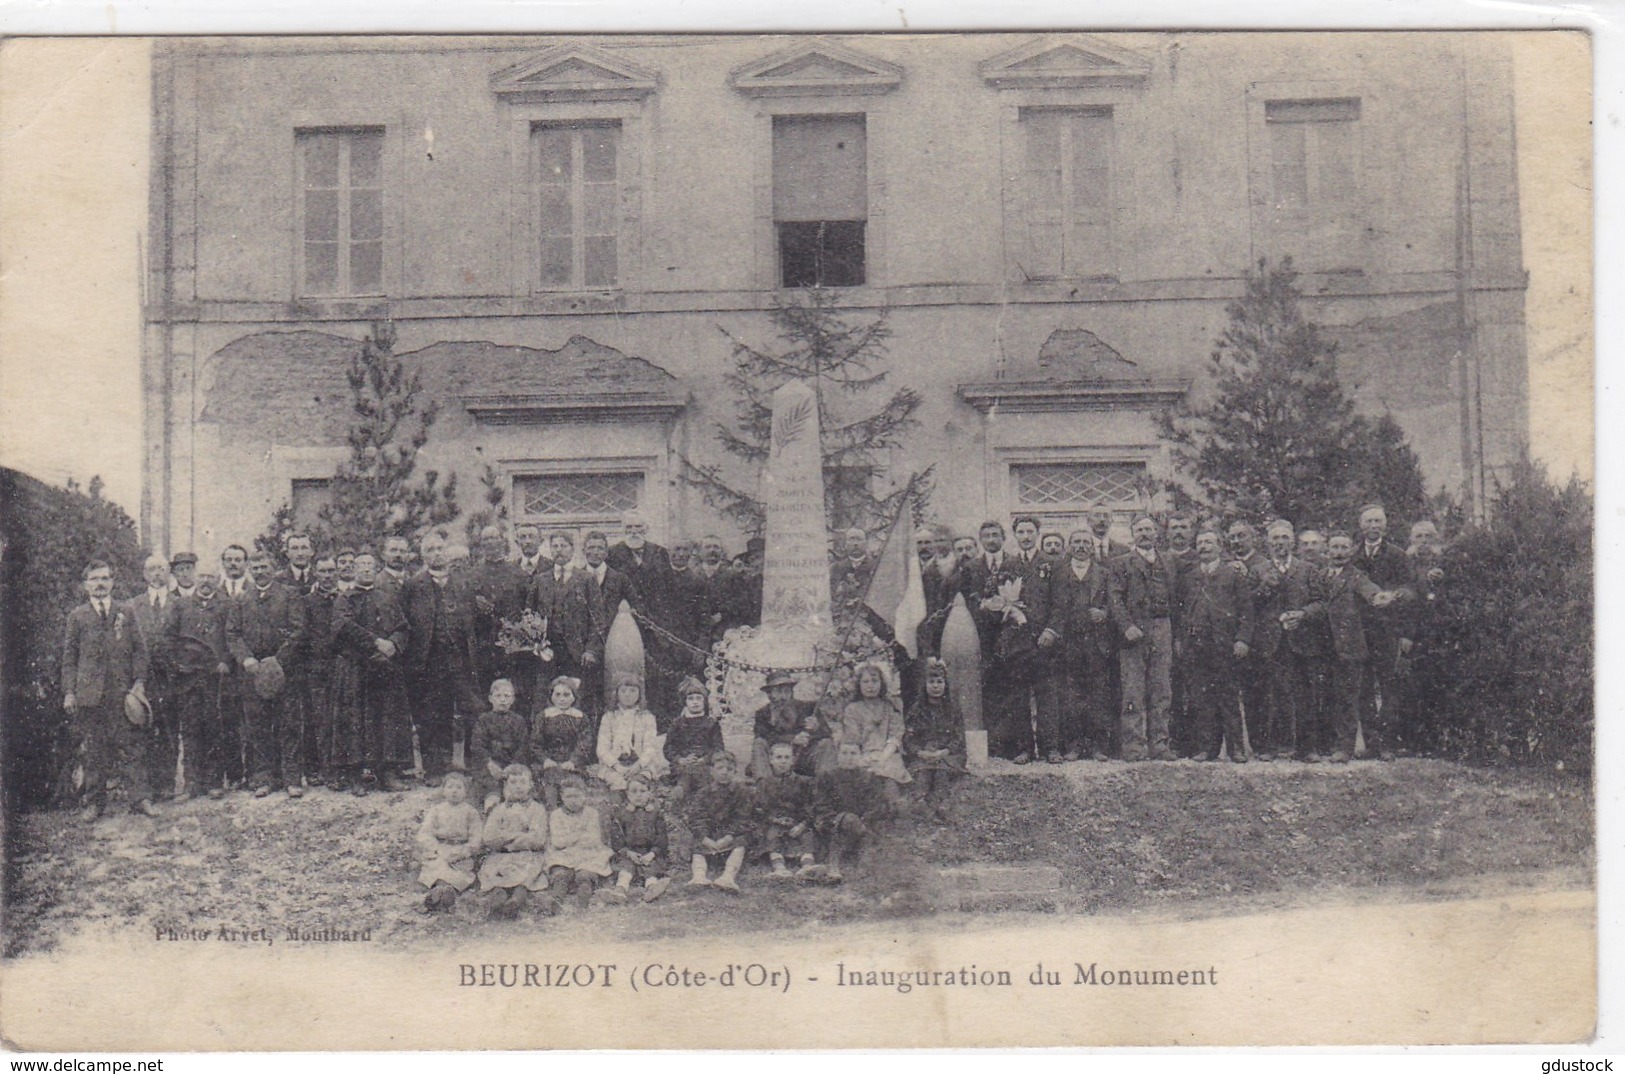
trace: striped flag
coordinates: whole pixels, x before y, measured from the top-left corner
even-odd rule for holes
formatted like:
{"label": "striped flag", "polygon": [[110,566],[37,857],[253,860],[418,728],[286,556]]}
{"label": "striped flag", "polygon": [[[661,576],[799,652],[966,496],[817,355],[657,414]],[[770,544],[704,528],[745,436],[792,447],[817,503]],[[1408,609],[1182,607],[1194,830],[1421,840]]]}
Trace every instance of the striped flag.
{"label": "striped flag", "polygon": [[907,501],[901,506],[896,520],[887,537],[870,580],[864,604],[892,626],[897,641],[903,645],[911,659],[917,657],[917,630],[927,615],[920,562],[912,541],[912,512]]}

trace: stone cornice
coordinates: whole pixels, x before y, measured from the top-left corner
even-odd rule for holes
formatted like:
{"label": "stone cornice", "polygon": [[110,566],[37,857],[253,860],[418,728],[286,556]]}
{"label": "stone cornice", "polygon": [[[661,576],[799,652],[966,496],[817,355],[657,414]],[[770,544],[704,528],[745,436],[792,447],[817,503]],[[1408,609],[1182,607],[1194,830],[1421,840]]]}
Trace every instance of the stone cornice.
{"label": "stone cornice", "polygon": [[1070,382],[997,380],[960,385],[957,390],[961,399],[984,414],[996,410],[1009,413],[1066,413],[1084,411],[1117,410],[1136,407],[1148,409],[1174,405],[1187,395],[1192,383],[1189,378],[1112,382]]}
{"label": "stone cornice", "polygon": [[622,422],[629,420],[659,421],[677,417],[686,408],[686,399],[664,393],[629,391],[562,395],[532,395],[500,394],[463,396],[460,400],[465,410],[479,423],[485,425],[535,425],[561,421]]}

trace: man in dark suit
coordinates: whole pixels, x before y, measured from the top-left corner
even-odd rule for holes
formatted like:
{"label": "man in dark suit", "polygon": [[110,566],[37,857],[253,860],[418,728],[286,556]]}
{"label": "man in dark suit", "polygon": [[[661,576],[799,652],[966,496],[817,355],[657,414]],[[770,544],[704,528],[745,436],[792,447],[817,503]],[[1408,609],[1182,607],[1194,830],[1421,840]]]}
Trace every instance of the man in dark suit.
{"label": "man in dark suit", "polygon": [[571,650],[576,653],[582,686],[579,702],[584,712],[595,717],[604,710],[604,670],[605,642],[623,600],[630,603],[633,594],[631,584],[627,577],[607,564],[608,541],[606,535],[598,531],[591,531],[583,536],[582,549],[587,565],[572,578],[566,600],[571,609],[569,617],[576,633],[570,644]]}
{"label": "man in dark suit", "polygon": [[1248,714],[1248,731],[1258,760],[1290,759],[1299,748],[1310,750],[1306,743],[1299,743],[1298,723],[1315,724],[1311,711],[1322,702],[1326,654],[1318,644],[1319,634],[1309,630],[1284,631],[1283,614],[1309,604],[1311,586],[1318,570],[1295,553],[1296,539],[1291,522],[1276,520],[1267,527],[1266,538],[1269,556],[1251,569],[1251,578],[1257,602],[1255,657],[1262,668],[1266,689],[1260,710]]}
{"label": "man in dark suit", "polygon": [[1179,573],[1167,556],[1157,553],[1158,524],[1146,514],[1133,522],[1134,548],[1112,560],[1109,577],[1112,620],[1117,636],[1122,699],[1119,732],[1123,760],[1176,760],[1169,743],[1173,626]]}
{"label": "man in dark suit", "polygon": [[649,705],[656,716],[658,728],[663,732],[682,707],[683,699],[676,693],[681,681],[689,676],[703,677],[705,657],[693,650],[708,650],[710,645],[707,604],[707,586],[695,567],[696,543],[690,539],[679,538],[673,542],[667,557],[669,564],[660,583],[647,597],[650,618],[663,629],[688,644],[681,644],[651,632],[644,633],[646,649],[656,670],[649,675]]}
{"label": "man in dark suit", "polygon": [[275,580],[300,594],[307,593],[314,583],[312,568],[314,557],[314,545],[308,534],[297,532],[289,534],[284,543],[284,550],[287,566],[276,572]]}
{"label": "man in dark suit", "polygon": [[[185,798],[207,793],[217,799],[223,796],[224,769],[221,698],[222,683],[231,672],[231,658],[225,642],[224,604],[211,573],[174,593],[174,648],[171,685],[180,737],[183,744]],[[184,551],[172,558],[171,565],[179,577],[181,567],[195,568],[196,556]],[[193,580],[193,570],[187,569],[187,581]]]}
{"label": "man in dark suit", "polygon": [[1094,562],[1091,533],[1078,529],[1069,536],[1069,559],[1053,566],[1036,606],[1039,656],[1038,709],[1038,748],[1051,763],[1087,756],[1102,762],[1108,758],[1112,714],[1109,673],[1111,650],[1110,599],[1106,568]]}
{"label": "man in dark suit", "polygon": [[1089,510],[1089,524],[1091,533],[1092,553],[1097,563],[1106,565],[1119,556],[1130,551],[1130,547],[1110,537],[1110,531],[1114,519],[1111,509],[1103,505],[1097,505]]}
{"label": "man in dark suit", "polygon": [[706,630],[706,649],[721,640],[728,630],[745,624],[751,615],[746,606],[751,582],[744,574],[728,565],[721,537],[708,533],[700,539],[700,561],[695,568],[704,596],[704,615]]}
{"label": "man in dark suit", "polygon": [[474,683],[473,599],[463,583],[450,571],[447,534],[441,530],[431,530],[419,544],[424,566],[403,588],[400,603],[409,627],[405,669],[425,781],[429,786],[439,786],[450,768],[462,720],[482,711],[485,703]]}
{"label": "man in dark suit", "polygon": [[1219,534],[1208,530],[1196,536],[1197,566],[1178,575],[1179,601],[1178,655],[1185,668],[1193,720],[1208,761],[1219,760],[1222,749],[1234,763],[1246,763],[1247,757],[1239,700],[1241,665],[1251,656],[1254,610],[1251,578],[1235,571],[1221,561],[1223,553]]}
{"label": "man in dark suit", "polygon": [[[245,780],[244,709],[243,692],[252,687],[240,670],[236,658],[229,660],[231,671],[221,682],[221,748],[227,787],[234,789],[242,785]],[[233,544],[226,547],[221,554],[221,576],[216,597],[223,623],[228,622],[234,607],[246,600],[253,587],[248,575],[248,553],[242,546]]]}
{"label": "man in dark suit", "polygon": [[[1036,672],[1036,632],[1026,611],[1011,607],[1001,593],[1026,576],[1004,548],[1005,532],[1001,523],[989,519],[977,531],[982,553],[962,566],[960,587],[977,625],[982,657],[983,678],[982,699],[990,755],[1029,764],[1035,745],[1031,707],[1031,691]],[[1032,600],[1022,580],[1022,605]]]}
{"label": "man in dark suit", "polygon": [[[275,789],[286,789],[292,799],[303,796],[304,731],[299,660],[304,642],[304,603],[300,594],[274,580],[275,567],[268,552],[256,551],[248,559],[253,585],[248,595],[230,606],[226,626],[227,645],[242,671],[241,695],[247,781],[256,797],[266,797]],[[282,670],[280,687],[273,689],[275,679],[260,665],[273,659]]]}
{"label": "man in dark suit", "polygon": [[515,541],[518,550],[512,562],[529,578],[533,578],[540,571],[550,569],[552,565],[549,557],[544,552],[540,529],[536,524],[525,522],[516,526],[514,532]]}
{"label": "man in dark suit", "polygon": [[[1331,749],[1330,761],[1344,764],[1353,757],[1362,719],[1361,708],[1369,651],[1364,618],[1367,607],[1387,607],[1395,596],[1381,588],[1353,564],[1354,543],[1347,533],[1333,533],[1327,537],[1328,565],[1311,586],[1312,601],[1293,619],[1325,624],[1332,650],[1331,681],[1327,696],[1326,719],[1328,725],[1325,744]],[[1376,754],[1383,748],[1377,727],[1365,728],[1367,753]]]}
{"label": "man in dark suit", "polygon": [[406,537],[392,535],[385,538],[382,543],[382,568],[379,573],[377,585],[395,594],[398,598],[404,586],[411,576],[409,568],[411,557],[411,545]]}
{"label": "man in dark suit", "polygon": [[948,527],[939,524],[923,529],[917,536],[917,551],[920,556],[926,615],[917,632],[917,648],[921,658],[940,655],[941,641],[949,610],[958,591],[960,562],[952,547],[952,535]]}
{"label": "man in dark suit", "polygon": [[160,555],[151,555],[144,561],[143,572],[147,587],[144,593],[131,601],[130,605],[148,651],[149,667],[145,686],[152,713],[149,759],[152,767],[149,783],[157,800],[174,797],[179,750],[179,728],[174,697],[172,666],[175,604],[168,562]]}
{"label": "man in dark suit", "polygon": [[669,566],[666,549],[647,539],[648,523],[640,513],[629,512],[621,519],[625,537],[608,549],[605,559],[609,566],[626,576],[631,584],[635,598],[633,606],[647,614],[647,604],[653,603],[653,591],[659,587]]}
{"label": "man in dark suit", "polygon": [[408,789],[401,776],[412,763],[411,730],[402,666],[409,640],[406,619],[393,592],[376,587],[377,559],[365,549],[356,556],[356,587],[348,593],[337,595],[331,647],[334,667],[349,678],[355,692],[334,708],[328,759],[333,769],[343,771],[351,780],[352,793],[365,794],[373,782],[390,793]]}
{"label": "man in dark suit", "polygon": [[1369,653],[1362,702],[1362,726],[1374,729],[1381,746],[1373,752],[1371,742],[1374,736],[1367,732],[1367,752],[1389,761],[1403,734],[1405,715],[1401,710],[1404,690],[1400,675],[1413,645],[1411,564],[1402,547],[1386,539],[1388,522],[1385,510],[1379,503],[1363,506],[1359,514],[1360,541],[1354,553],[1353,564],[1379,587],[1395,592],[1392,602],[1380,608],[1368,606],[1364,614]]}
{"label": "man in dark suit", "polygon": [[61,680],[64,706],[76,748],[82,752],[83,781],[81,818],[92,822],[106,810],[108,780],[117,777],[126,789],[133,813],[154,816],[149,786],[149,760],[150,728],[132,723],[127,712],[127,697],[137,706],[144,704],[148,657],[145,641],[129,606],[112,598],[112,569],[105,561],[93,560],[82,571],[82,584],[89,601],[71,610],[66,619]]}
{"label": "man in dark suit", "polygon": [[1040,559],[1045,558],[1039,546],[1040,525],[1036,517],[1029,515],[1017,516],[1013,522],[1011,531],[1017,547],[1009,554],[1013,566],[1024,574],[1031,574]]}
{"label": "man in dark suit", "polygon": [[503,652],[496,643],[502,620],[516,620],[526,607],[532,579],[509,560],[507,539],[499,526],[485,526],[480,535],[476,560],[463,569],[462,578],[470,593],[474,604],[472,616],[475,664],[473,669],[476,687],[485,691],[496,678],[508,678],[515,687],[519,705],[524,706],[530,699],[530,690],[523,673],[526,668],[521,658]]}

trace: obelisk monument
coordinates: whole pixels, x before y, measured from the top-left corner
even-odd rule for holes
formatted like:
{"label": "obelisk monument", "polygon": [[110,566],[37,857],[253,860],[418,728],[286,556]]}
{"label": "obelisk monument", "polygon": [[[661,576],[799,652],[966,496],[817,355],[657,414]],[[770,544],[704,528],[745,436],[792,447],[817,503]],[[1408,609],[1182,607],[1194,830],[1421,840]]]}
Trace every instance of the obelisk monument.
{"label": "obelisk monument", "polygon": [[760,487],[765,508],[765,551],[760,639],[762,655],[775,667],[805,667],[815,662],[815,646],[832,632],[819,409],[816,394],[806,383],[792,379],[773,392],[770,451]]}

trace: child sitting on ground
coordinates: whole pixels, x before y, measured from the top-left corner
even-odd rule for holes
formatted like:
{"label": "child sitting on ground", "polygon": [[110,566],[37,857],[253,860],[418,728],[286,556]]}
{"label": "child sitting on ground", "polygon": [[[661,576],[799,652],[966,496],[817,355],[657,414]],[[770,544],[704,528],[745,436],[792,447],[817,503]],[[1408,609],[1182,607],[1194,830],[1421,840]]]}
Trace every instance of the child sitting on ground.
{"label": "child sitting on ground", "polygon": [[891,782],[888,791],[895,800],[897,787],[912,781],[901,756],[904,727],[903,716],[896,700],[889,696],[885,674],[877,664],[865,663],[858,668],[856,676],[857,696],[843,708],[838,737],[839,743],[854,742],[859,746],[864,764],[873,772]]}
{"label": "child sitting on ground", "polygon": [[724,749],[724,742],[719,722],[707,712],[708,694],[705,687],[696,677],[686,677],[679,685],[677,692],[683,706],[680,715],[671,723],[665,739],[664,754],[677,780],[676,798],[686,797],[706,781],[711,757]]}
{"label": "child sitting on ground", "polygon": [[639,773],[658,780],[667,770],[654,714],[642,705],[643,684],[638,677],[629,673],[617,675],[615,690],[616,705],[601,716],[596,743],[597,764],[591,768],[591,774],[615,791],[625,790],[630,777]]}
{"label": "child sitting on ground", "polygon": [[844,740],[839,747],[837,767],[820,775],[815,784],[813,811],[818,830],[828,839],[827,867],[823,878],[830,883],[842,883],[843,877],[842,865],[851,861],[873,834],[873,829],[890,813],[890,802],[882,787],[886,781],[872,772],[866,765],[858,741]]}
{"label": "child sitting on ground", "polygon": [[422,863],[418,881],[429,889],[424,901],[424,909],[429,912],[446,912],[452,909],[459,894],[474,883],[473,862],[481,847],[481,822],[479,814],[467,800],[467,782],[461,774],[452,773],[442,784],[440,800],[428,807],[416,838]]}
{"label": "child sitting on ground", "polygon": [[613,813],[611,821],[611,843],[617,875],[616,885],[604,893],[610,901],[625,902],[634,880],[643,882],[643,902],[652,902],[666,891],[670,883],[668,872],[670,835],[667,819],[654,792],[654,784],[647,775],[634,774],[627,781],[625,800]]}
{"label": "child sitting on ground", "polygon": [[485,822],[482,839],[487,855],[479,870],[480,885],[486,896],[487,913],[492,918],[515,919],[524,908],[531,892],[547,889],[543,857],[548,840],[548,818],[544,806],[533,799],[533,781],[529,768],[515,763],[504,770],[503,800],[492,808]]}
{"label": "child sitting on ground", "polygon": [[[711,763],[711,779],[694,794],[688,812],[689,826],[693,839],[690,887],[714,886],[732,893],[740,892],[737,877],[747,852],[753,809],[750,792],[737,780],[738,766],[735,756],[724,750],[714,754]],[[708,878],[709,860],[712,856],[724,859],[723,871],[714,881]]]}
{"label": "child sitting on ground", "polygon": [[509,679],[497,679],[491,684],[489,696],[490,711],[479,716],[470,736],[469,750],[474,802],[487,814],[501,800],[506,769],[512,765],[525,763],[529,724],[524,716],[514,711],[516,691]]}
{"label": "child sitting on ground", "polygon": [[[754,789],[756,814],[762,826],[760,852],[766,855],[771,866],[771,878],[788,879],[796,875],[806,879],[813,875],[814,855],[812,812],[813,778],[795,772],[795,750],[793,744],[780,742],[769,749],[769,774],[756,782]],[[799,874],[792,874],[787,865],[787,859],[795,860],[799,868]]]}
{"label": "child sitting on ground", "polygon": [[570,773],[561,776],[558,783],[559,807],[549,814],[546,859],[549,884],[553,889],[556,902],[573,893],[582,907],[588,905],[599,881],[611,874],[611,848],[605,843],[602,819],[597,809],[588,805],[585,783],[581,776]]}
{"label": "child sitting on ground", "polygon": [[577,704],[580,695],[581,679],[559,675],[550,685],[549,704],[530,720],[527,750],[532,771],[541,780],[545,802],[550,810],[559,807],[559,783],[566,775],[585,771],[592,744],[589,721]]}
{"label": "child sitting on ground", "polygon": [[934,819],[944,819],[941,797],[950,781],[966,772],[966,744],[963,718],[950,697],[946,663],[932,656],[926,659],[920,698],[908,712],[903,746],[907,767],[915,779],[922,801],[931,805]]}

